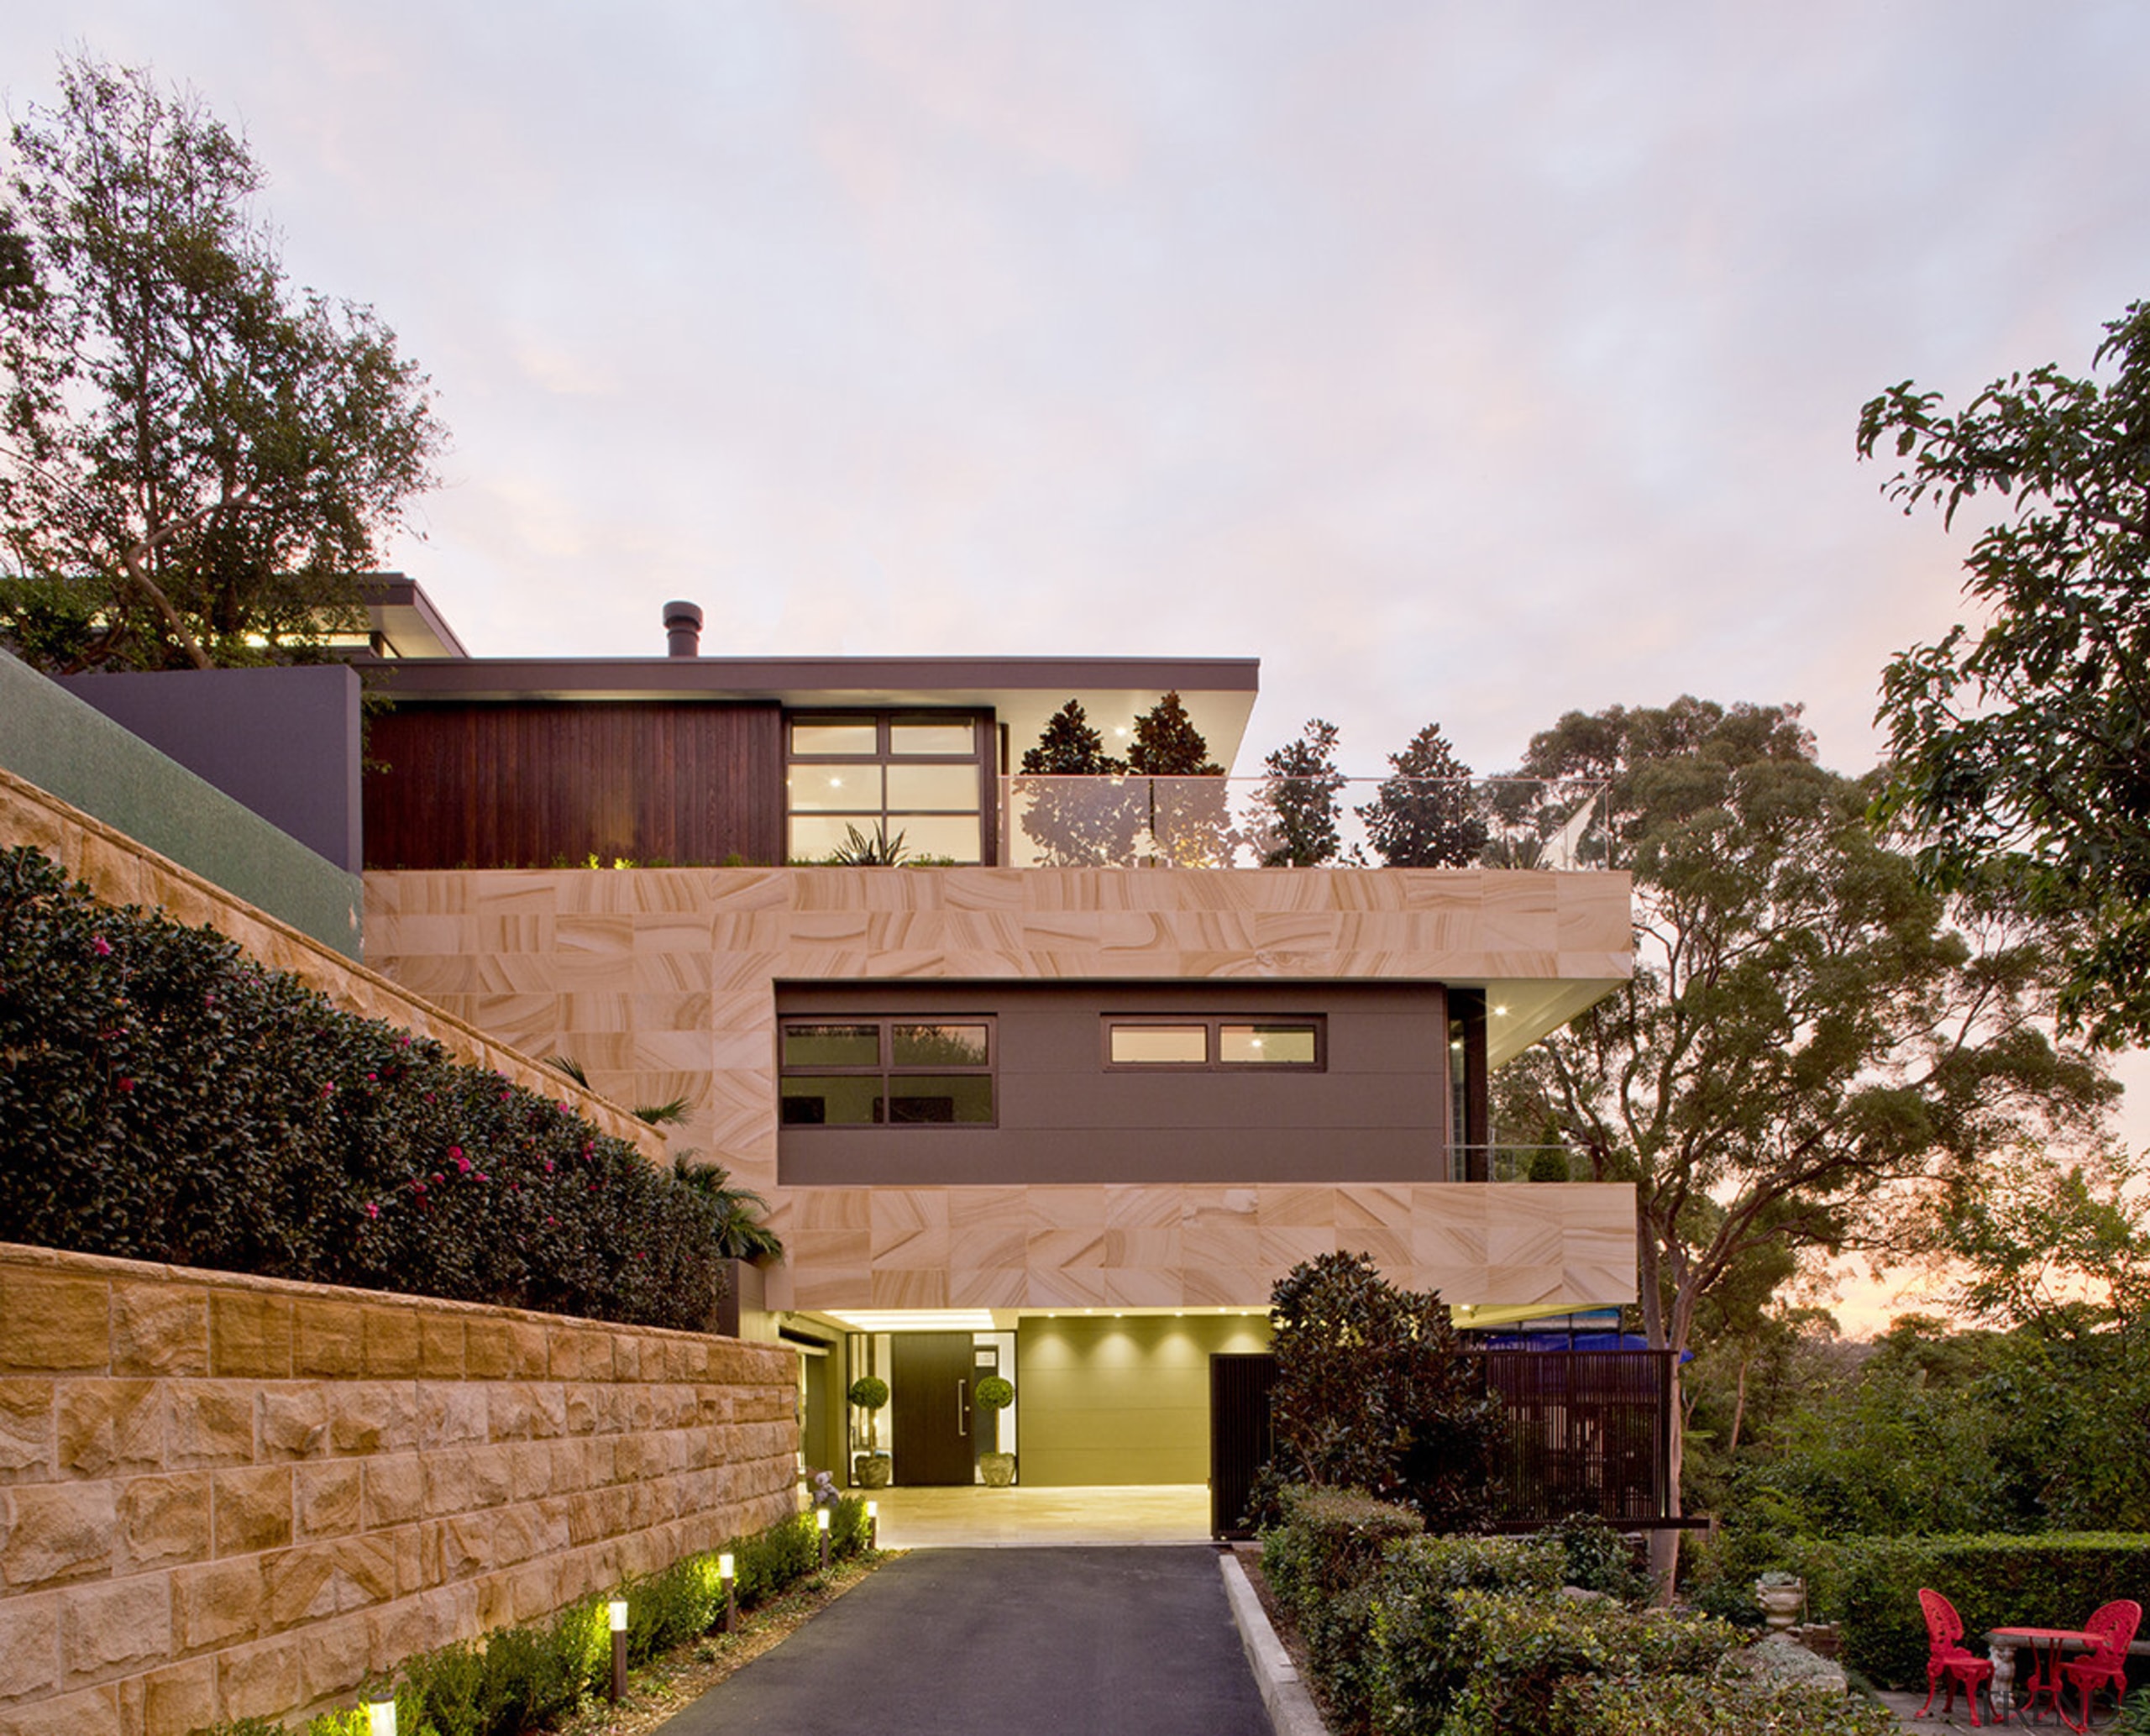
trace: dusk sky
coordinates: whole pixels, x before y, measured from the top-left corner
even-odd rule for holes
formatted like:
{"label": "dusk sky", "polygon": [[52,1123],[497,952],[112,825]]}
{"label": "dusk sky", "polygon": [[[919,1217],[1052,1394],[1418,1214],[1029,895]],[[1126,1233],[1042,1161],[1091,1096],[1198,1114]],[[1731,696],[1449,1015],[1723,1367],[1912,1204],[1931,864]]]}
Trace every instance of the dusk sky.
{"label": "dusk sky", "polygon": [[1702,696],[1805,702],[1826,763],[1855,772],[1879,753],[1869,718],[1885,658],[1955,620],[1966,534],[1886,503],[1887,466],[1854,462],[1860,403],[1906,377],[1960,400],[1996,375],[2048,361],[2085,371],[2104,323],[2150,291],[2150,8],[2139,3],[1444,4],[1036,3],[506,5],[81,0],[0,17],[0,76],[13,113],[52,97],[56,51],[71,45],[186,83],[251,139],[294,280],[373,305],[429,372],[454,450],[388,564],[418,578],[477,654],[659,653],[666,598],[700,601],[709,653],[1259,655],[1263,687],[1240,771],[1320,713],[1341,726],[1345,770],[1362,774],[1436,719],[1481,773],[1504,769],[1561,711]]}

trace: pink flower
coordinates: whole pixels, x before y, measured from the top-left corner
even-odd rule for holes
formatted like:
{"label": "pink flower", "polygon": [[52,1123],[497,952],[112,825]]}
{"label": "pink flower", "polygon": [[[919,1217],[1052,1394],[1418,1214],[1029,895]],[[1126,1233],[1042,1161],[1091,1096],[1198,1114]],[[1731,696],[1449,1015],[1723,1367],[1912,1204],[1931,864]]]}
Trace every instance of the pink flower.
{"label": "pink flower", "polygon": [[412,1046],[412,1040],[410,1035],[406,1033],[399,1037],[399,1047],[407,1048]]}
{"label": "pink flower", "polygon": [[134,1081],[130,1078],[123,1077],[117,1081],[117,1089],[123,1093],[131,1093],[134,1088]]}
{"label": "pink flower", "polygon": [[462,1156],[459,1151],[454,1153],[454,1161],[459,1172],[466,1175],[471,1173],[473,1167],[470,1161]]}
{"label": "pink flower", "polygon": [[411,1185],[413,1192],[419,1195],[423,1195],[427,1191],[427,1183],[422,1180],[413,1180]]}
{"label": "pink flower", "polygon": [[380,1215],[380,1209],[376,1204],[369,1202],[365,1208],[366,1212],[369,1218],[377,1219]]}
{"label": "pink flower", "polygon": [[332,1097],[335,1088],[333,1083],[325,1083],[321,1088],[320,1095],[322,1100],[326,1100]]}
{"label": "pink flower", "polygon": [[365,1075],[369,1083],[378,1083],[378,1073],[374,1072],[370,1072]]}
{"label": "pink flower", "polygon": [[504,1089],[500,1093],[500,1100],[504,1102],[511,1099],[512,1094],[511,1090]]}
{"label": "pink flower", "polygon": [[94,954],[100,957],[111,957],[113,949],[102,935],[92,936],[92,945]]}
{"label": "pink flower", "polygon": [[475,1180],[481,1183],[489,1182],[489,1176],[482,1171],[475,1174]]}
{"label": "pink flower", "polygon": [[464,1155],[462,1148],[458,1145],[451,1145],[447,1154],[451,1160],[460,1161]]}
{"label": "pink flower", "polygon": [[432,1177],[433,1182],[437,1184],[442,1184],[445,1183],[446,1177],[443,1172],[437,1172],[433,1173]]}
{"label": "pink flower", "polygon": [[555,1162],[548,1158],[544,1164],[544,1169],[547,1173],[553,1173],[555,1170]]}
{"label": "pink flower", "polygon": [[507,1185],[509,1191],[520,1193],[519,1183],[511,1180]]}
{"label": "pink flower", "polygon": [[549,1215],[546,1218],[545,1222],[548,1226],[556,1225],[557,1220],[555,1217]]}

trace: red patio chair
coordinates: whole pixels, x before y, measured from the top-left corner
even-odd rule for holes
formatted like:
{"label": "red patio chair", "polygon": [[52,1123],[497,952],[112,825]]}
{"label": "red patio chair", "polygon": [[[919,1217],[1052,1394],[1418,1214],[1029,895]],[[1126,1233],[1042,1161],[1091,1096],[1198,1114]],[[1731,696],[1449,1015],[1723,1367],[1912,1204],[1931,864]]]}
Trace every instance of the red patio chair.
{"label": "red patio chair", "polygon": [[1922,1588],[1917,1592],[1929,1634],[1930,1649],[1927,1668],[1929,1692],[1918,1716],[1926,1717],[1934,1694],[1945,1682],[1944,1716],[1953,1716],[1953,1696],[1959,1683],[1964,1689],[1972,1728],[1980,1728],[1977,1699],[1980,1688],[1989,1684],[1994,1670],[1991,1661],[1971,1653],[1960,1644],[1964,1632],[1963,1623],[1948,1599],[1935,1590]]}
{"label": "red patio chair", "polygon": [[2084,1624],[2084,1631],[2100,1635],[2103,1642],[2099,1649],[2061,1665],[2063,1676],[2082,1688],[2084,1724],[2089,1723],[2092,1694],[2100,1686],[2112,1689],[2117,1709],[2125,1689],[2125,1668],[2129,1651],[2142,1619],[2142,1606],[2132,1600],[2119,1600],[2102,1605]]}

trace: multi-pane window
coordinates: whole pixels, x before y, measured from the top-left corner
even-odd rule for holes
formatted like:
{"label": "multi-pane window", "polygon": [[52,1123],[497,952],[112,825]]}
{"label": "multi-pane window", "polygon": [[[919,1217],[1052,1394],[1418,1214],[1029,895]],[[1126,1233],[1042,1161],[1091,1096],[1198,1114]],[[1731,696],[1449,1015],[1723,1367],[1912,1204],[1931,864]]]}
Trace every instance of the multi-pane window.
{"label": "multi-pane window", "polygon": [[1233,1017],[1144,1018],[1108,1016],[1105,1020],[1105,1058],[1108,1067],[1223,1070],[1293,1067],[1317,1070],[1325,1066],[1324,1024],[1318,1016],[1256,1020]]}
{"label": "multi-pane window", "polygon": [[888,1017],[821,1020],[785,1019],[780,1029],[781,1121],[793,1126],[923,1125],[993,1125],[995,1120],[992,1019],[937,1015],[930,1019]]}
{"label": "multi-pane window", "polygon": [[852,847],[853,839],[900,841],[904,856],[973,863],[983,861],[983,773],[978,720],[970,716],[883,713],[795,716],[789,721],[787,774],[788,853],[794,861],[820,861]]}

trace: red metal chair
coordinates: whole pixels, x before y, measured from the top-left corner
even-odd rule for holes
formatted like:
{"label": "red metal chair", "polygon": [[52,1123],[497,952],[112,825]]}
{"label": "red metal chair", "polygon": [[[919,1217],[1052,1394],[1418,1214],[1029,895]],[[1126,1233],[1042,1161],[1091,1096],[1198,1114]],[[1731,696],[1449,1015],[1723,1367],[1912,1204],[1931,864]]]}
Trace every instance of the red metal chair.
{"label": "red metal chair", "polygon": [[2140,1604],[2132,1600],[2117,1600],[2100,1607],[2084,1624],[2084,1631],[2100,1635],[2103,1643],[2098,1649],[2061,1665],[2063,1676],[2082,1688],[2084,1725],[2089,1723],[2092,1695],[2098,1687],[2111,1688],[2118,1707],[2125,1688],[2125,1669],[2129,1650],[2140,1624],[2142,1613]]}
{"label": "red metal chair", "polygon": [[1935,1590],[1922,1588],[1917,1592],[1929,1634],[1930,1651],[1927,1666],[1929,1692],[1918,1716],[1926,1717],[1934,1694],[1945,1684],[1944,1716],[1953,1716],[1953,1697],[1959,1683],[1964,1687],[1972,1728],[1980,1728],[1977,1697],[1980,1686],[1986,1686],[1990,1701],[1990,1681],[1994,1670],[1991,1661],[1972,1654],[1960,1644],[1964,1632],[1963,1623],[1948,1599]]}

